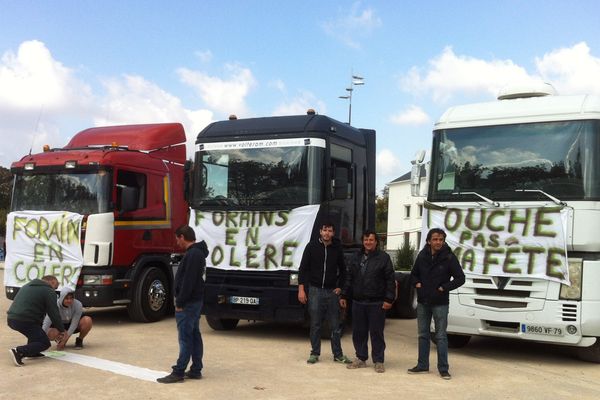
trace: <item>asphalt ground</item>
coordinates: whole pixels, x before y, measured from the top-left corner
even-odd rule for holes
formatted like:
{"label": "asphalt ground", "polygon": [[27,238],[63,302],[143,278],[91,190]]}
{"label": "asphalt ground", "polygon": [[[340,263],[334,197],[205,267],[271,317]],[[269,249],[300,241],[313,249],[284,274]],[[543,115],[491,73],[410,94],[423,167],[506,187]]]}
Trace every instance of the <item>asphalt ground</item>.
{"label": "asphalt ground", "polygon": [[[417,363],[416,320],[389,319],[386,323],[386,373],[376,374],[371,363],[366,369],[349,370],[333,361],[328,341],[323,341],[321,360],[313,366],[306,363],[310,348],[307,329],[299,326],[256,322],[242,322],[234,331],[218,332],[209,329],[203,317],[201,327],[204,343],[204,379],[166,385],[138,379],[121,374],[49,358],[25,361],[25,367],[15,367],[7,350],[24,342],[24,337],[7,327],[5,321],[0,326],[0,399],[62,398],[81,399],[420,399],[598,399],[600,395],[600,365],[579,361],[568,348],[487,338],[474,338],[464,349],[450,349],[450,363],[451,381],[442,380],[435,370],[435,347],[432,347],[432,368],[429,374],[410,375],[405,371]],[[87,310],[95,323],[82,351],[74,351],[71,341],[65,350],[70,354],[78,354],[168,373],[177,356],[178,348],[174,318],[170,317],[156,323],[142,324],[129,321],[125,310],[121,308]],[[349,329],[341,341],[345,352],[349,357],[354,355]],[[0,311],[4,316],[10,303],[3,293],[0,297]]]}

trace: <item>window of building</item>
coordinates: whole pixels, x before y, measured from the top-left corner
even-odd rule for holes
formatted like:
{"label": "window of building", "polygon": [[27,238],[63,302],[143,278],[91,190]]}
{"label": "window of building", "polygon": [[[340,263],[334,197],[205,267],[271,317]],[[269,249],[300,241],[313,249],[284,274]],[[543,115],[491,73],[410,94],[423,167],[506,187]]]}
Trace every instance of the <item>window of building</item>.
{"label": "window of building", "polygon": [[410,247],[410,233],[408,232],[404,232],[404,246],[408,247],[409,245]]}
{"label": "window of building", "polygon": [[419,217],[422,217],[423,215],[423,206],[424,205],[420,204],[418,206]]}
{"label": "window of building", "polygon": [[411,206],[409,205],[405,205],[405,218],[410,218],[410,216]]}

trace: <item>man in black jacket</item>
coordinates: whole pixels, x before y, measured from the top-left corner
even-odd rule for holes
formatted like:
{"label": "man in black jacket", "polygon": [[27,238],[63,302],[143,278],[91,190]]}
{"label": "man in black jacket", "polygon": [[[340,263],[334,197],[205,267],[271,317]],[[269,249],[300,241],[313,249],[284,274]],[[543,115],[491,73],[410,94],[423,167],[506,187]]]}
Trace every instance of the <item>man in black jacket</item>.
{"label": "man in black jacket", "polygon": [[449,292],[463,285],[465,281],[464,274],[457,258],[445,242],[446,234],[442,229],[434,228],[428,232],[425,245],[418,255],[411,272],[411,281],[417,290],[418,302],[417,310],[418,328],[418,362],[416,366],[408,370],[409,373],[423,373],[429,371],[430,336],[430,326],[432,318],[434,322],[437,351],[437,365],[440,376],[444,379],[451,379],[448,362],[448,349],[447,330],[449,299]]}
{"label": "man in black jacket", "polygon": [[[343,249],[339,240],[334,237],[335,232],[333,223],[325,220],[320,229],[320,237],[316,240],[310,242],[305,248],[299,269],[298,301],[303,304],[308,303],[310,319],[310,330],[311,352],[306,363],[312,364],[316,363],[320,355],[321,345],[321,333],[323,321],[326,320],[331,331],[331,345],[334,361],[346,364],[351,362],[343,353],[341,345],[341,330],[339,296],[345,277],[346,270],[343,253]],[[306,292],[308,287],[308,297]]]}
{"label": "man in black jacket", "polygon": [[[178,228],[175,232],[177,245],[186,251],[179,265],[175,278],[175,316],[177,325],[179,346],[179,356],[176,363],[172,368],[172,373],[156,380],[161,383],[174,383],[183,381],[184,377],[192,379],[201,379],[203,348],[203,344],[199,324],[203,304],[204,290],[204,281],[203,276],[206,265],[206,258],[209,252],[206,243],[203,241],[196,243],[195,231],[189,226],[185,225]],[[185,371],[191,357],[192,363],[189,371]]]}
{"label": "man in black jacket", "polygon": [[378,235],[373,231],[367,230],[362,234],[363,248],[355,257],[347,272],[346,282],[342,291],[340,304],[344,309],[347,305],[347,299],[352,299],[352,321],[353,333],[352,338],[356,353],[356,359],[346,368],[353,369],[366,367],[366,361],[368,357],[368,337],[371,336],[372,355],[375,371],[379,373],[385,372],[384,363],[384,353],[385,349],[384,330],[386,311],[391,308],[395,298],[395,280],[393,264],[388,254],[378,249]]}

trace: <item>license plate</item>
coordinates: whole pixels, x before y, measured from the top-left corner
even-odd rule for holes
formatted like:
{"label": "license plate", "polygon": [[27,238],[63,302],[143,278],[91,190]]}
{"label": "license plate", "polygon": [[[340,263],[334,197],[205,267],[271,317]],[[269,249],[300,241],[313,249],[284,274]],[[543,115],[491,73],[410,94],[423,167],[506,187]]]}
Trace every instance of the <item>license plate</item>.
{"label": "license plate", "polygon": [[230,299],[230,303],[233,304],[254,305],[258,305],[259,303],[259,298],[253,297],[249,297],[231,296]]}
{"label": "license plate", "polygon": [[521,332],[523,333],[540,335],[559,336],[564,336],[564,332],[563,328],[557,327],[551,327],[539,325],[521,324]]}

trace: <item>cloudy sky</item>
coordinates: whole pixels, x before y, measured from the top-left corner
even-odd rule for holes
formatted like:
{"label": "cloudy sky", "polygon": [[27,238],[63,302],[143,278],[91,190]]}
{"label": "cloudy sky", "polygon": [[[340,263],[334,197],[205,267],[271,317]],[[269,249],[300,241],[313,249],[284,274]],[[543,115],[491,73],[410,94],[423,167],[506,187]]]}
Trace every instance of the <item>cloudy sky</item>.
{"label": "cloudy sky", "polygon": [[432,125],[445,109],[455,104],[494,100],[500,89],[514,83],[546,81],[552,83],[560,94],[600,93],[600,1],[509,0],[499,1],[318,1],[314,0],[132,1],[60,1],[0,0],[0,165],[5,167],[31,150],[38,153],[44,144],[61,148],[74,133],[91,126],[176,121],[184,124],[189,144],[207,123],[235,114],[242,117],[301,114],[309,108],[347,123],[349,101],[337,97],[345,94],[353,73],[364,77],[365,86],[355,86],[352,101],[352,125],[377,130],[377,189],[408,171],[415,152],[430,147]]}

